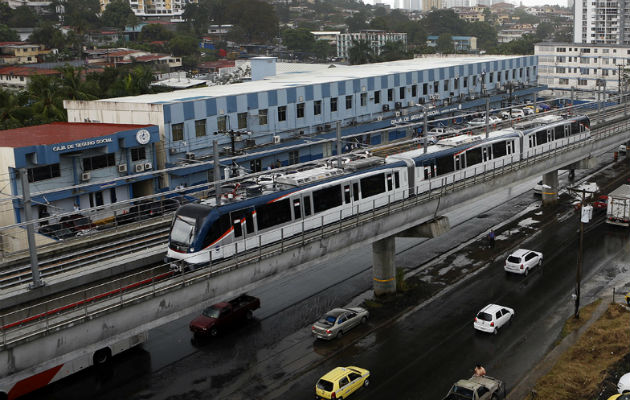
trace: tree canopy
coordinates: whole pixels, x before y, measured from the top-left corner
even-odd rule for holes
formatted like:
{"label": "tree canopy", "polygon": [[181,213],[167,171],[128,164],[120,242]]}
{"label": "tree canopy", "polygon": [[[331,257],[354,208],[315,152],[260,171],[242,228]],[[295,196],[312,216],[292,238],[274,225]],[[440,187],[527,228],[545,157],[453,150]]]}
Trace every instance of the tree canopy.
{"label": "tree canopy", "polygon": [[128,25],[133,26],[137,25],[138,20],[130,6],[128,0],[112,0],[106,7],[101,16],[101,23],[105,26],[123,29]]}

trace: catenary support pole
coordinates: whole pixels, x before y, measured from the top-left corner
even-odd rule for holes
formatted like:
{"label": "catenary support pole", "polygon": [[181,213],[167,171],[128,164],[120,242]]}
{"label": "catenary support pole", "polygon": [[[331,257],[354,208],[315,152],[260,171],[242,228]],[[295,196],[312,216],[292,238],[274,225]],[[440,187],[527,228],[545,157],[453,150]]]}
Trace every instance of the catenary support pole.
{"label": "catenary support pole", "polygon": [[486,98],[485,117],[485,130],[486,138],[490,137],[489,136],[489,115],[490,105],[490,101],[489,97]]}
{"label": "catenary support pole", "polygon": [[336,135],[337,155],[337,164],[338,168],[342,168],[342,156],[341,135],[341,122],[337,120],[336,127]]}
{"label": "catenary support pole", "polygon": [[23,198],[24,216],[27,223],[27,237],[29,249],[32,277],[32,283],[31,288],[37,288],[43,286],[44,284],[41,279],[38,263],[37,248],[34,233],[34,224],[32,221],[32,216],[30,190],[27,171],[25,168],[20,168],[19,171],[22,187]]}
{"label": "catenary support pole", "polygon": [[221,186],[220,182],[221,178],[220,164],[219,159],[218,140],[213,140],[213,163],[214,161],[213,169],[214,175],[215,197],[217,206],[221,205]]}
{"label": "catenary support pole", "polygon": [[427,112],[425,107],[423,107],[423,122],[424,142],[424,153],[426,154],[428,150],[428,119]]}

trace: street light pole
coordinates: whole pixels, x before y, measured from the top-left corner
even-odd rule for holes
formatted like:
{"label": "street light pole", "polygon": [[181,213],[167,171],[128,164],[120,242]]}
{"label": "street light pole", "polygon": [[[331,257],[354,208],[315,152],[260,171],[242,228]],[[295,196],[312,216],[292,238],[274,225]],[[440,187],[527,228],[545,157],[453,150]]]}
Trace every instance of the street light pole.
{"label": "street light pole", "polygon": [[590,221],[592,209],[590,206],[585,205],[585,195],[586,191],[583,187],[582,192],[582,197],[580,211],[580,233],[579,244],[578,259],[576,271],[575,300],[574,318],[579,320],[579,313],[581,290],[581,283],[583,264],[583,246],[584,224]]}

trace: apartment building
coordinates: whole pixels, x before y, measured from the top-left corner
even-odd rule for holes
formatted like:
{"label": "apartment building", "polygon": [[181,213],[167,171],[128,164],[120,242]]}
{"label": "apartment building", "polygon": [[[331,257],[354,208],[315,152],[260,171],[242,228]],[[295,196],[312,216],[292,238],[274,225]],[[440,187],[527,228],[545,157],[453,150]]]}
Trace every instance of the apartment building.
{"label": "apartment building", "polygon": [[[128,0],[131,8],[137,17],[145,19],[168,19],[176,21],[181,20],[185,7],[189,3],[198,3],[198,0]],[[100,0],[101,10],[104,10],[111,1],[112,0]]]}
{"label": "apartment building", "polygon": [[574,43],[580,43],[609,44],[630,44],[630,4],[624,0],[575,0],[574,28]]}
{"label": "apartment building", "polygon": [[599,86],[604,86],[607,93],[617,93],[620,80],[619,71],[630,67],[630,45],[585,44],[569,43],[537,43],[535,47],[535,54],[538,58],[539,68],[539,83],[546,85],[554,91],[569,91],[573,88],[579,91],[594,91]]}
{"label": "apartment building", "polygon": [[406,47],[407,41],[407,33],[392,33],[379,30],[363,30],[357,33],[351,33],[341,34],[337,36],[337,57],[347,59],[349,54],[349,50],[353,45],[353,41],[363,40],[368,42],[375,53],[380,54],[385,43],[390,42],[402,41]]}

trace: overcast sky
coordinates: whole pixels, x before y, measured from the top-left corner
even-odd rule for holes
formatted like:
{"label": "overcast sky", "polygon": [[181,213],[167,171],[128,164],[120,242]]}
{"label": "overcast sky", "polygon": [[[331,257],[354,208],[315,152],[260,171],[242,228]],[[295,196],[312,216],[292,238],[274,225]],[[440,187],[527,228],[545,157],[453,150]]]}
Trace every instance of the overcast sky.
{"label": "overcast sky", "polygon": [[[557,5],[565,7],[567,6],[567,0],[522,0],[523,5],[527,6],[540,5]],[[520,0],[503,0],[516,5],[520,5]],[[385,2],[393,5],[394,0],[378,0],[378,2]],[[363,0],[369,3],[374,4],[375,0]],[[402,3],[402,0],[399,2]]]}

